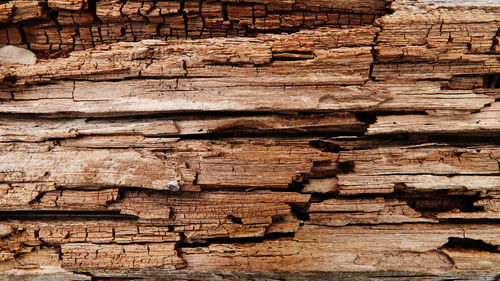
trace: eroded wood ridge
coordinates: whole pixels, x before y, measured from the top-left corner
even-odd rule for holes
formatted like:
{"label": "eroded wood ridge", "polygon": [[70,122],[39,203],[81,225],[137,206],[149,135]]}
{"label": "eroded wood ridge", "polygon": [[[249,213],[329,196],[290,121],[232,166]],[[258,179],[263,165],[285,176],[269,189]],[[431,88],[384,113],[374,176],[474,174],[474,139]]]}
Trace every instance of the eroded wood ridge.
{"label": "eroded wood ridge", "polygon": [[16,45],[36,52],[37,64],[0,63],[0,279],[103,280],[117,279],[242,280],[497,280],[500,261],[500,106],[500,5],[494,1],[371,0],[253,1],[12,0],[0,2],[0,45]]}
{"label": "eroded wood ridge", "polygon": [[100,45],[123,41],[139,41],[145,39],[157,39],[168,40],[180,38],[194,38],[255,36],[260,33],[270,33],[293,32],[303,28],[313,28],[321,26],[349,27],[363,25],[371,25],[375,19],[388,12],[386,0],[350,1],[331,1],[327,0],[309,1],[300,0],[296,1],[279,0],[275,1],[234,1],[230,0],[212,1],[185,0],[180,1],[96,0],[38,0],[34,1],[12,0],[1,4],[0,23],[4,23],[0,30],[0,40],[12,45],[25,46],[39,52],[39,57],[61,55],[63,51],[87,49]]}

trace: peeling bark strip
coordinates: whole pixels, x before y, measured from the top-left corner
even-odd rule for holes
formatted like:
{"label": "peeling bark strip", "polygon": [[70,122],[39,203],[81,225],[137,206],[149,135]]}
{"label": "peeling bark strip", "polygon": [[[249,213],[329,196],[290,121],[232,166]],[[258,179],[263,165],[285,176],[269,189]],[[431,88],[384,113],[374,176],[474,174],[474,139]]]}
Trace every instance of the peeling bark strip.
{"label": "peeling bark strip", "polygon": [[500,267],[500,104],[500,5],[495,1],[317,0],[187,1],[115,0],[0,0],[0,46],[12,45],[36,52],[36,64],[16,64],[23,58],[10,58],[0,65],[0,280],[106,280],[111,279],[258,280],[497,280]]}

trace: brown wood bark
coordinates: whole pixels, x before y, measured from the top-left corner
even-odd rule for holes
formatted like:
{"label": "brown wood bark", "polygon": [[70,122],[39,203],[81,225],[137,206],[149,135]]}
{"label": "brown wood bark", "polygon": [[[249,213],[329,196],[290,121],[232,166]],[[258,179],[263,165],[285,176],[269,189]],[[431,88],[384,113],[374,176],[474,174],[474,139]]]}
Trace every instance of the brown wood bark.
{"label": "brown wood bark", "polygon": [[239,0],[197,1],[115,0],[0,0],[0,44],[32,50],[38,58],[35,64],[11,63],[19,58],[0,56],[0,280],[276,280],[498,280],[500,267],[500,4],[490,0],[393,0]]}

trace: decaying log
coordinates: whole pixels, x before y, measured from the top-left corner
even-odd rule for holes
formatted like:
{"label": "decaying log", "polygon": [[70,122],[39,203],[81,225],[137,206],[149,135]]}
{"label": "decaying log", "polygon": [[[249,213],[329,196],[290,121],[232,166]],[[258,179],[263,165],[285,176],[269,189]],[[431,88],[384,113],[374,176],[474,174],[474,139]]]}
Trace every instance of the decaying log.
{"label": "decaying log", "polygon": [[0,280],[498,280],[500,258],[500,4],[491,0],[354,0],[211,0],[6,0],[0,2],[0,46],[16,46],[36,55],[36,64],[25,64],[11,52],[0,59]]}

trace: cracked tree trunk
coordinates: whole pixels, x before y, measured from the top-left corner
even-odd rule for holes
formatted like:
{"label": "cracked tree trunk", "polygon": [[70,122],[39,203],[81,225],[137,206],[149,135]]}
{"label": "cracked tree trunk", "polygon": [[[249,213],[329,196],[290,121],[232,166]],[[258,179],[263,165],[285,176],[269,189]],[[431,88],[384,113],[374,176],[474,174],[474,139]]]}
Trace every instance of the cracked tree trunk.
{"label": "cracked tree trunk", "polygon": [[133,279],[160,280],[328,280],[499,280],[500,261],[500,3],[487,0],[393,0],[195,0],[0,0],[0,45],[15,45],[35,52],[37,64],[0,63],[0,280],[125,280]]}

